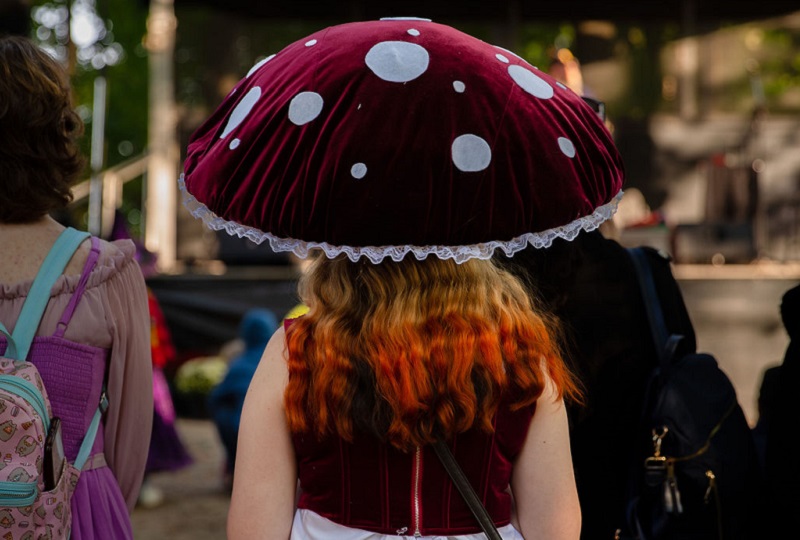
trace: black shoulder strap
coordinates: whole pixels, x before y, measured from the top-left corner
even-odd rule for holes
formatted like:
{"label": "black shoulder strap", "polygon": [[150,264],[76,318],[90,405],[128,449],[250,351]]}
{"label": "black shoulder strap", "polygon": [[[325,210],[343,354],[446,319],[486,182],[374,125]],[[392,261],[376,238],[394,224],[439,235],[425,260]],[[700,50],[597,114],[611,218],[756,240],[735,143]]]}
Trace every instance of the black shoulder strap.
{"label": "black shoulder strap", "polygon": [[657,292],[650,265],[644,247],[627,248],[632,260],[638,277],[638,281],[642,295],[653,339],[659,358],[659,364],[663,369],[669,364],[683,336],[669,333],[666,326],[660,301]]}
{"label": "black shoulder strap", "polygon": [[483,531],[489,540],[502,540],[502,539],[492,519],[478,497],[447,445],[442,441],[438,439],[433,446],[437,455],[450,476],[454,484],[457,488],[479,523]]}

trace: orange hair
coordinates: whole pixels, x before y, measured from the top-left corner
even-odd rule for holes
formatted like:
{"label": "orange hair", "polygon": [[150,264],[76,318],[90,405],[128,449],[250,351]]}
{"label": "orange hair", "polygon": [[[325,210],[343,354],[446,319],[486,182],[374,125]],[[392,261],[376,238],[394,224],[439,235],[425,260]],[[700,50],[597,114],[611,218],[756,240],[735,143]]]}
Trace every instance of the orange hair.
{"label": "orange hair", "polygon": [[535,309],[519,280],[490,261],[471,260],[461,264],[431,256],[421,262],[412,257],[376,265],[366,261],[352,262],[343,256],[332,260],[321,256],[300,280],[300,297],[310,310],[288,328],[289,380],[285,395],[285,409],[292,432],[314,431],[319,437],[334,432],[346,440],[352,440],[355,427],[373,432],[401,450],[433,442],[439,434],[447,438],[476,426],[488,432],[504,391],[511,392],[513,410],[534,404],[543,389],[542,365],[546,368],[560,396],[580,400],[576,383],[563,362],[555,336],[558,328],[551,318]]}

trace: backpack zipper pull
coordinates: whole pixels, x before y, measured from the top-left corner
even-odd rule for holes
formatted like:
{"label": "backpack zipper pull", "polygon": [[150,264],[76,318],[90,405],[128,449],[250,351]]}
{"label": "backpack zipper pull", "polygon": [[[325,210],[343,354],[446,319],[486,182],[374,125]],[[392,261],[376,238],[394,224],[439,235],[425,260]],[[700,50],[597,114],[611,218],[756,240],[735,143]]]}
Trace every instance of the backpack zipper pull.
{"label": "backpack zipper pull", "polygon": [[704,495],[704,503],[707,504],[709,503],[711,495],[716,492],[716,478],[712,470],[706,470],[705,475],[708,480],[708,486],[706,491]]}
{"label": "backpack zipper pull", "polygon": [[[650,486],[655,487],[660,486],[665,484],[665,471],[667,464],[667,460],[665,456],[661,455],[661,446],[662,440],[665,436],[668,430],[667,426],[663,426],[660,430],[652,429],[652,439],[654,447],[653,455],[646,458],[644,463],[645,471],[645,482]],[[665,492],[664,496],[666,501],[667,496]]]}
{"label": "backpack zipper pull", "polygon": [[683,513],[680,491],[677,484],[677,478],[675,474],[674,461],[668,459],[667,464],[667,479],[665,485],[665,489],[669,491],[671,504],[667,506],[667,511],[671,513],[673,512],[679,514]]}

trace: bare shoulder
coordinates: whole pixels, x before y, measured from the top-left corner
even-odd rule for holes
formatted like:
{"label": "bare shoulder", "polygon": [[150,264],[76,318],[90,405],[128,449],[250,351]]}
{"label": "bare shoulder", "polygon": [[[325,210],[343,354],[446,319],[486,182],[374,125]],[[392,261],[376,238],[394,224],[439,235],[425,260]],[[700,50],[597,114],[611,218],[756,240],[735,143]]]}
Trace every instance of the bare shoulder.
{"label": "bare shoulder", "polygon": [[286,334],[283,325],[280,325],[270,339],[264,351],[262,358],[262,364],[268,365],[270,370],[278,370],[282,371],[287,369],[286,364],[288,360],[288,352],[286,344]]}
{"label": "bare shoulder", "polygon": [[288,354],[286,344],[285,328],[281,325],[275,332],[269,341],[265,349],[253,379],[251,386],[258,388],[280,391],[284,388],[288,381]]}
{"label": "bare shoulder", "polygon": [[[23,283],[33,280],[62,231],[64,227],[50,220],[43,220],[32,224],[4,225],[0,224],[0,237],[3,241],[4,256],[0,262],[0,283]],[[84,241],[77,249],[65,269],[65,275],[80,274],[90,250],[90,242]]]}
{"label": "bare shoulder", "polygon": [[284,326],[280,324],[270,339],[265,350],[264,357],[268,354],[279,354],[281,358],[286,358],[285,354],[286,352],[286,335]]}
{"label": "bare shoulder", "polygon": [[[0,223],[0,236],[3,242],[4,255],[0,262],[0,283],[21,283],[33,280],[55,242],[64,230],[63,226],[50,219],[43,219],[35,223],[12,225]],[[136,246],[132,240],[119,240],[111,242],[100,239],[100,265],[121,268],[136,259]],[[64,270],[65,275],[81,275],[93,243],[87,239],[80,244]]]}

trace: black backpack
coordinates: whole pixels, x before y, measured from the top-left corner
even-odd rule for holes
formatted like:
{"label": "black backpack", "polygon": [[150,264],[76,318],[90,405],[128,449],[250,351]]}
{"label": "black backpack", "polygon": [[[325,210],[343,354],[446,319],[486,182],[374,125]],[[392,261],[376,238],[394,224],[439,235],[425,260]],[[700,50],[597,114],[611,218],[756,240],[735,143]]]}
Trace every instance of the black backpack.
{"label": "black backpack", "polygon": [[683,350],[680,335],[668,334],[648,259],[647,248],[628,249],[636,268],[659,360],[650,377],[643,407],[637,450],[630,471],[625,521],[626,529],[618,531],[617,539],[648,540],[752,540],[763,538],[762,503],[763,477],[752,434],[731,382],[711,355]]}

